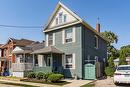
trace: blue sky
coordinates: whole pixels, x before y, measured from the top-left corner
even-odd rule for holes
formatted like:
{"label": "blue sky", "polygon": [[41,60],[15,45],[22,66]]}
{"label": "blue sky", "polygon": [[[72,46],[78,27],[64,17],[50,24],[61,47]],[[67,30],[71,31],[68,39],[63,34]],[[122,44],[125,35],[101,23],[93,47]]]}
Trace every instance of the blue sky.
{"label": "blue sky", "polygon": [[[62,2],[81,17],[88,23],[92,26],[95,27],[97,20],[98,17],[100,17],[101,29],[101,31],[105,31],[105,30],[109,31],[110,30],[117,34],[119,36],[119,40],[118,44],[114,45],[118,48],[124,45],[126,45],[130,44],[130,39],[129,41],[130,35],[130,9],[129,11],[130,5],[130,0],[62,0]],[[0,25],[13,25],[36,26],[44,26],[44,25],[47,21],[49,16],[50,16],[54,9],[58,1],[59,0],[0,0]],[[27,29],[17,28],[10,28],[0,27],[0,43],[6,43],[9,37],[18,38],[18,39],[23,38],[31,39],[33,40],[40,41],[44,40],[44,35],[42,31],[42,28]]]}

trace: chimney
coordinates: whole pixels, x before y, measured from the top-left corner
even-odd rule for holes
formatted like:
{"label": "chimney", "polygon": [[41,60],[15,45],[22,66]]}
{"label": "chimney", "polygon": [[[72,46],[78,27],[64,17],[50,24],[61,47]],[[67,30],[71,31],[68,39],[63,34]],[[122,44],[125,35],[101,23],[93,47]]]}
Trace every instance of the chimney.
{"label": "chimney", "polygon": [[96,25],[96,31],[100,33],[100,24],[98,22]]}

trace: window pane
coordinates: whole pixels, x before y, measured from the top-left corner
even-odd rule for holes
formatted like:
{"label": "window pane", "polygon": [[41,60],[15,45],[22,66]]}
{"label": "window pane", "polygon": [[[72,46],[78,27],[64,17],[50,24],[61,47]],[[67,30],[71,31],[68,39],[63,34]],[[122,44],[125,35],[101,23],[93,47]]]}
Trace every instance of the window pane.
{"label": "window pane", "polygon": [[49,47],[51,45],[53,45],[53,34],[52,33],[48,35],[48,43]]}
{"label": "window pane", "polygon": [[66,22],[67,17],[68,16],[64,15],[64,22]]}
{"label": "window pane", "polygon": [[56,24],[58,24],[58,18],[56,18]]}
{"label": "window pane", "polygon": [[72,63],[72,54],[68,55],[66,55],[66,63]]}
{"label": "window pane", "polygon": [[98,37],[95,36],[94,39],[94,45],[97,49],[98,47]]}
{"label": "window pane", "polygon": [[59,13],[59,23],[62,23],[62,13],[63,12]]}
{"label": "window pane", "polygon": [[66,29],[65,32],[65,41],[68,42],[72,42],[72,29]]}

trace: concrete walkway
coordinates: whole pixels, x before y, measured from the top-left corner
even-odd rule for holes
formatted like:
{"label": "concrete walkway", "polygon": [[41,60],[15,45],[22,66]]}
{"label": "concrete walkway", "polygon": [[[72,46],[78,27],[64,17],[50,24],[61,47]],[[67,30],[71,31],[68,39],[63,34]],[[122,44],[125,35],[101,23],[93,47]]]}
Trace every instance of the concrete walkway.
{"label": "concrete walkway", "polygon": [[70,82],[72,83],[62,86],[65,87],[79,87],[88,83],[93,82],[89,80],[66,80],[64,81]]}
{"label": "concrete walkway", "polygon": [[[52,85],[46,84],[36,83],[28,82],[14,81],[4,80],[0,80],[0,81],[7,82],[16,83],[23,84],[36,86],[43,87],[79,87],[85,84],[92,82],[93,81],[83,80],[72,80],[66,79],[63,81],[72,82],[69,84],[67,84],[63,86]],[[15,87],[13,86],[1,86],[4,87]],[[1,84],[0,83],[0,85],[1,85]],[[17,85],[17,87],[18,87],[18,86]],[[20,86],[19,85],[19,87],[20,87]]]}

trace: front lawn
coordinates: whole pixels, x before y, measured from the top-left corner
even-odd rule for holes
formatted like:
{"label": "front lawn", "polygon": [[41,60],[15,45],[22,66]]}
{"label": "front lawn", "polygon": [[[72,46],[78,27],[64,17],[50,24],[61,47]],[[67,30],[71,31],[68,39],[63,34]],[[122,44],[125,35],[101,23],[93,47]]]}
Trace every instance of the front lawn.
{"label": "front lawn", "polygon": [[27,87],[38,87],[40,86],[36,86],[24,84],[16,83],[8,82],[0,81],[0,84],[10,85],[14,86]]}
{"label": "front lawn", "polygon": [[95,84],[93,83],[89,83],[87,84],[86,84],[80,87],[95,87]]}
{"label": "front lawn", "polygon": [[46,82],[43,80],[30,79],[25,79],[20,81],[26,82],[39,83],[45,84],[56,85],[62,86],[70,83],[71,82],[61,81],[55,83],[51,82]]}

